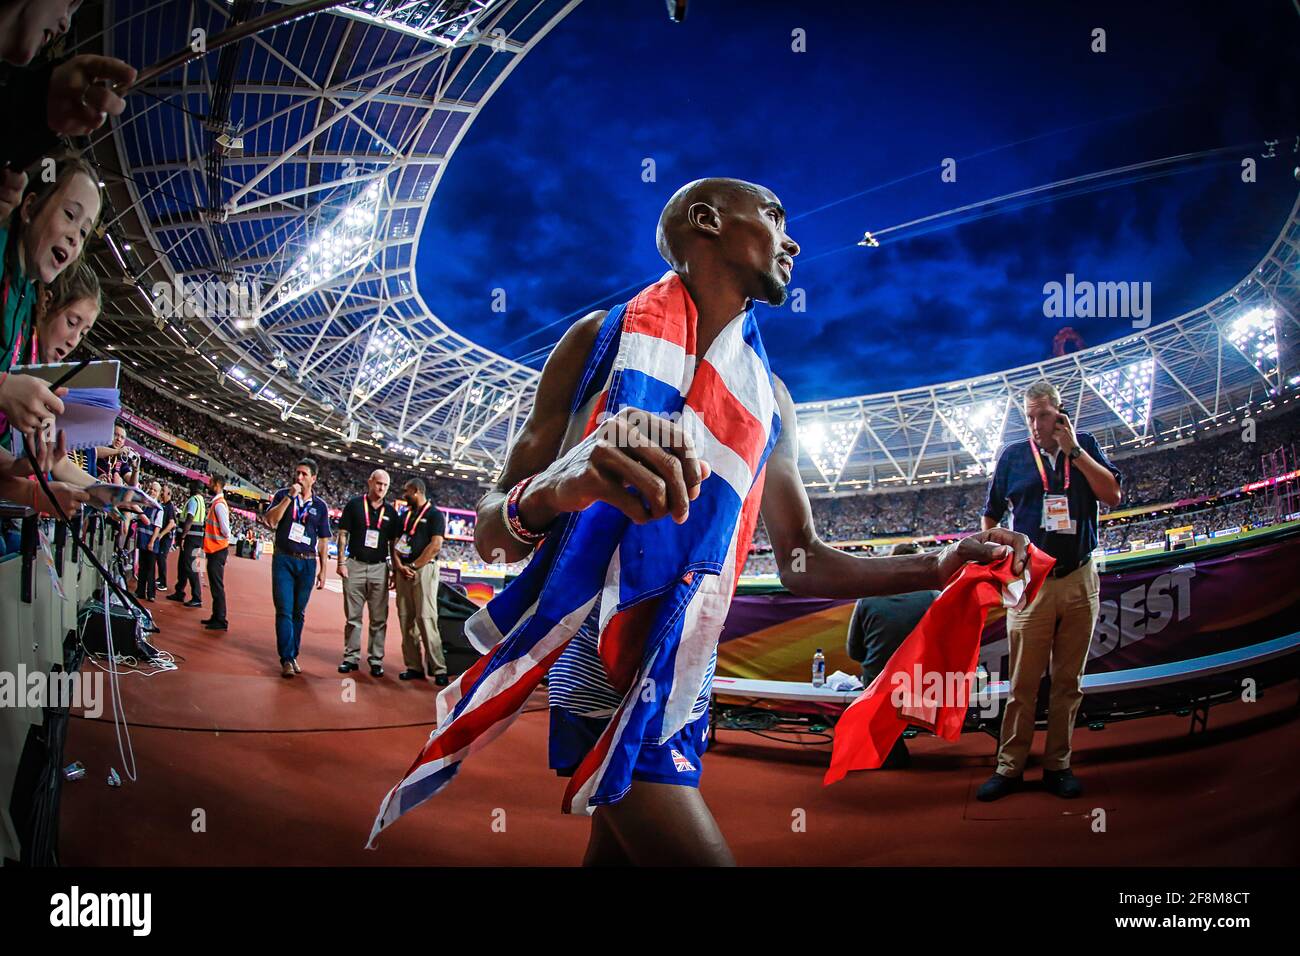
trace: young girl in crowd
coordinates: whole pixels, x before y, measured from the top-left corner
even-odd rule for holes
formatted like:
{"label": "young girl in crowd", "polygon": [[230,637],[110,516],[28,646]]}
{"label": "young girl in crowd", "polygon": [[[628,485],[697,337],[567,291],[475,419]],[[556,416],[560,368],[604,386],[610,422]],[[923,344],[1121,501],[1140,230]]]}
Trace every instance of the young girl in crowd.
{"label": "young girl in crowd", "polygon": [[0,410],[20,432],[31,433],[64,410],[59,396],[38,378],[9,372],[13,366],[30,357],[33,338],[33,314],[41,288],[51,286],[65,270],[78,261],[102,209],[97,174],[86,161],[76,156],[55,161],[50,182],[45,182],[39,166],[24,199],[0,230],[0,249],[3,253],[3,273],[0,280]]}
{"label": "young girl in crowd", "polygon": [[55,282],[41,290],[34,322],[30,348],[31,361],[43,363],[69,362],[71,354],[81,343],[94,325],[102,308],[102,292],[98,278],[91,267],[83,260],[66,269]]}
{"label": "young girl in crowd", "polygon": [[[94,325],[102,309],[102,293],[99,281],[92,268],[83,261],[69,268],[48,288],[42,290],[35,320],[31,347],[32,361],[47,364],[71,361],[71,356]],[[114,441],[109,445],[73,451],[68,456],[85,474],[87,482],[97,474],[97,464],[123,456],[128,450],[125,444],[125,429],[119,424],[114,427]]]}
{"label": "young girl in crowd", "polygon": [[[64,361],[76,349],[95,322],[101,309],[101,288],[93,270],[83,262],[77,262],[63,271],[49,286],[40,288],[31,335],[24,338],[20,361],[38,363]],[[95,482],[87,466],[89,452],[65,453],[60,445],[42,448],[51,480],[51,490],[66,512],[86,497],[77,490]],[[30,464],[0,447],[0,496],[35,506],[43,514],[57,513],[36,482],[31,480]],[[0,414],[0,428],[8,431],[8,423]]]}

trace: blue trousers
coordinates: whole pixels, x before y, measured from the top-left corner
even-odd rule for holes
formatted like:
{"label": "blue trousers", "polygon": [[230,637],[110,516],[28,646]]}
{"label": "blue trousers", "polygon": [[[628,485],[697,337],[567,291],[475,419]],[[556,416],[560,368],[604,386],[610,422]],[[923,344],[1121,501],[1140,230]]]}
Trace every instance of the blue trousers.
{"label": "blue trousers", "polygon": [[316,560],[304,560],[277,553],[273,555],[272,568],[273,601],[276,613],[276,629],[277,645],[281,664],[296,659],[299,652],[306,608],[312,592],[317,574],[318,565]]}

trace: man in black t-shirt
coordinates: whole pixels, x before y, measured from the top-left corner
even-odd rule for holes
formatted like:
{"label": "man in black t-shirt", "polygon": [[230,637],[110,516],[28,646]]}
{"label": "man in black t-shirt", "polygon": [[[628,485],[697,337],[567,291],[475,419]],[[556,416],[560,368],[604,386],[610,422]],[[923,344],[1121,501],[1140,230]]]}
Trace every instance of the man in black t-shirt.
{"label": "man in black t-shirt", "polygon": [[336,534],[338,548],[337,569],[343,581],[346,620],[343,660],[338,669],[341,674],[357,670],[359,665],[363,613],[368,606],[370,621],[367,655],[371,676],[381,677],[388,612],[389,575],[388,564],[392,541],[401,528],[395,507],[385,501],[391,478],[385,470],[375,469],[367,480],[367,494],[354,497],[343,507]]}
{"label": "man in black t-shirt", "polygon": [[176,510],[172,500],[171,486],[164,484],[160,500],[162,506],[161,527],[155,534],[153,541],[156,556],[155,563],[157,590],[164,593],[167,589],[167,557],[171,549],[176,523]]}
{"label": "man in black t-shirt", "polygon": [[[894,595],[881,595],[862,598],[857,601],[850,620],[846,642],[846,651],[849,657],[862,665],[861,681],[868,688],[885,667],[889,660],[914,629],[939,594],[939,590],[927,589]],[[900,736],[882,765],[882,769],[901,769],[910,765],[910,757],[904,739]],[[901,543],[894,546],[891,556],[922,554],[922,549],[914,543]]]}
{"label": "man in black t-shirt", "polygon": [[397,606],[403,637],[403,653],[405,669],[399,676],[402,680],[424,679],[426,672],[441,686],[449,683],[438,626],[437,601],[439,574],[437,559],[445,532],[445,520],[442,513],[426,495],[426,487],[422,479],[412,478],[405,483],[403,494],[407,506],[392,548],[393,571],[396,584]]}

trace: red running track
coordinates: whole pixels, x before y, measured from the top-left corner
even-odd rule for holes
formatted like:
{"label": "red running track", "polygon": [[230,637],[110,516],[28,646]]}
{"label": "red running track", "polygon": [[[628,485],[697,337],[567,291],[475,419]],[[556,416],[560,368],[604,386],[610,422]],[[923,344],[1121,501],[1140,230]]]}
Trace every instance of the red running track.
{"label": "red running track", "polygon": [[[589,822],[558,812],[564,784],[546,768],[546,720],[544,691],[501,738],[470,760],[451,787],[387,831],[374,852],[362,849],[378,804],[418,751],[433,721],[435,687],[397,681],[401,665],[395,606],[390,615],[385,678],[354,672],[354,700],[345,699],[343,677],[336,672],[342,649],[342,594],[329,590],[313,592],[300,657],[305,674],[288,681],[278,676],[268,562],[231,558],[227,570],[231,631],[206,633],[197,622],[208,613],[158,598],[155,642],[178,658],[179,672],[121,678],[139,779],[111,789],[105,781],[110,766],[123,770],[107,703],[101,719],[73,719],[64,755],[87,766],[87,777],[63,786],[60,855],[66,865],[577,865],[583,856]],[[1088,790],[1079,801],[1065,802],[1035,789],[988,806],[974,801],[974,790],[993,769],[993,740],[969,734],[954,746],[925,736],[911,741],[912,769],[858,773],[828,789],[820,784],[829,756],[826,748],[781,744],[726,730],[706,758],[702,790],[741,865],[1292,865],[1300,861],[1299,682],[1266,691],[1258,703],[1215,707],[1206,733],[1190,738],[1185,718],[1159,717],[1077,733],[1074,766]],[[1093,829],[1098,807],[1105,810],[1105,832]]]}

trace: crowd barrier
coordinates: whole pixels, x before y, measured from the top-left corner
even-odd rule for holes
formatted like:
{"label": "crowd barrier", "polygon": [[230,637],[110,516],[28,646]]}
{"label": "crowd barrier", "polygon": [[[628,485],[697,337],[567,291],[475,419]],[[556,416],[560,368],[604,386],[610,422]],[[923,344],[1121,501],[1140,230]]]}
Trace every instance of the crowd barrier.
{"label": "crowd barrier", "polygon": [[[1300,521],[1229,540],[1216,540],[1184,550],[1107,557],[1099,568],[1101,606],[1085,673],[1093,675],[1171,663],[1240,649],[1294,633],[1300,612]],[[844,646],[854,601],[796,597],[775,584],[743,583],[738,590],[720,639],[718,674],[748,680],[808,681],[815,650],[823,648],[828,673],[837,669],[856,674],[860,667],[848,657]],[[1009,674],[1005,615],[1000,609],[990,612],[982,638],[980,661],[991,674]]]}
{"label": "crowd barrier", "polygon": [[67,721],[67,707],[51,699],[47,689],[58,686],[54,675],[74,672],[79,665],[78,612],[103,583],[99,572],[77,552],[70,536],[84,534],[84,543],[107,569],[113,552],[113,530],[101,516],[75,517],[71,525],[38,519],[30,508],[0,502],[0,516],[15,522],[21,527],[22,549],[0,559],[0,864],[54,862],[33,857],[32,838],[41,824],[33,815],[40,801],[54,801],[55,811],[61,782],[62,733]]}

